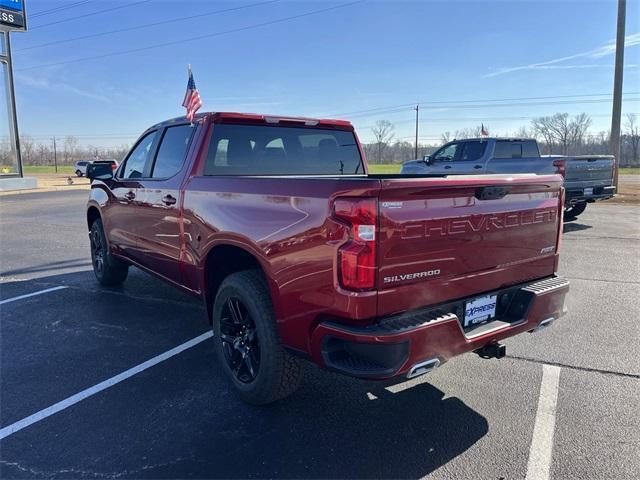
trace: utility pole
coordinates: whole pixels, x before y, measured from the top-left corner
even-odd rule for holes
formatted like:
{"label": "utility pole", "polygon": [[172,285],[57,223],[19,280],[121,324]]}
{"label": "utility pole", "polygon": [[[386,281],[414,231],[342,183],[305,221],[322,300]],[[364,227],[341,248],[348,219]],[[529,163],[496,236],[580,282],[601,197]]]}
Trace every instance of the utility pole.
{"label": "utility pole", "polygon": [[615,157],[615,162],[614,185],[618,187],[618,171],[620,163],[621,147],[620,143],[621,127],[622,94],[623,80],[623,73],[625,32],[626,0],[618,0],[617,30],[616,41],[615,69],[613,99],[612,116],[610,146],[610,151]]}
{"label": "utility pole", "polygon": [[418,157],[418,143],[419,123],[419,104],[417,104],[415,108],[416,113],[415,128],[415,154],[414,158],[417,159]]}
{"label": "utility pole", "polygon": [[53,140],[53,145],[54,161],[55,173],[58,173],[57,158],[56,138],[54,135]]}

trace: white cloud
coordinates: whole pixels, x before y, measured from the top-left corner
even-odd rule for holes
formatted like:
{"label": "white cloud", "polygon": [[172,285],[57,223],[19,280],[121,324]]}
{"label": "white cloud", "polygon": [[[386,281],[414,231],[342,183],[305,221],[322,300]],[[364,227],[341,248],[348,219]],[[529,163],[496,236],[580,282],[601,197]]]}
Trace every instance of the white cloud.
{"label": "white cloud", "polygon": [[112,103],[112,99],[106,96],[100,94],[76,87],[63,81],[62,79],[49,76],[40,75],[36,77],[20,72],[16,72],[15,77],[17,82],[32,87],[56,93],[68,93],[106,103]]}
{"label": "white cloud", "polygon": [[[489,73],[484,77],[492,77],[517,71],[530,70],[541,70],[557,68],[571,69],[572,68],[595,68],[595,65],[590,66],[570,65],[557,65],[571,60],[583,58],[601,58],[615,54],[615,41],[611,41],[603,46],[587,51],[542,62],[510,67],[499,68],[493,72]],[[625,37],[625,47],[630,47],[640,45],[640,32],[629,35]]]}

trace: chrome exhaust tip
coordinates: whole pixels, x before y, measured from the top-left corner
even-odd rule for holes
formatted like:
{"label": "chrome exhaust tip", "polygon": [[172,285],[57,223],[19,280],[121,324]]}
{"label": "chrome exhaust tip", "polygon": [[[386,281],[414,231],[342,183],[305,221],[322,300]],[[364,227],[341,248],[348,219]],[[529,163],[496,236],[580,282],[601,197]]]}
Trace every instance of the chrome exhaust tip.
{"label": "chrome exhaust tip", "polygon": [[549,326],[555,321],[555,317],[550,317],[546,319],[540,322],[540,323],[533,331],[533,332],[537,332]]}
{"label": "chrome exhaust tip", "polygon": [[412,378],[428,373],[436,368],[440,365],[440,361],[437,357],[429,360],[418,363],[412,366],[407,374],[407,378]]}

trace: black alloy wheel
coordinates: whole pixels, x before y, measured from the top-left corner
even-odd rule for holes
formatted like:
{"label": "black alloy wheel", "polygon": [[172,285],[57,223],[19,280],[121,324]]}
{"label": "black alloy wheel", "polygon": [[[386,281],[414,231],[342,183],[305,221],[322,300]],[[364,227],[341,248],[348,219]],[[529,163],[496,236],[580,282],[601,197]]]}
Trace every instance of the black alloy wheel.
{"label": "black alloy wheel", "polygon": [[91,230],[90,237],[91,248],[93,268],[97,276],[103,275],[104,269],[104,264],[106,253],[106,246],[102,240],[101,232],[96,228]]}
{"label": "black alloy wheel", "polygon": [[94,273],[99,283],[104,286],[113,286],[121,284],[126,279],[128,272],[128,264],[121,260],[115,257],[109,252],[109,248],[104,231],[102,222],[99,218],[94,220],[91,226],[89,235],[92,264]]}
{"label": "black alloy wheel", "polygon": [[229,297],[222,308],[222,315],[220,321],[220,338],[226,362],[235,378],[240,382],[245,384],[253,382],[259,373],[260,365],[260,349],[257,331],[255,323],[250,314],[248,309],[238,297]]}

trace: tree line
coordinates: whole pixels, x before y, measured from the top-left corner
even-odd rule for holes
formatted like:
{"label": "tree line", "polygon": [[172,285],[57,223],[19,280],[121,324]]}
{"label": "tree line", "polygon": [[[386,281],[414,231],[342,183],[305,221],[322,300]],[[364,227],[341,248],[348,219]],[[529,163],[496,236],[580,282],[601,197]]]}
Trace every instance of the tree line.
{"label": "tree line", "polygon": [[[521,127],[514,132],[508,132],[498,135],[489,129],[490,134],[496,136],[537,139],[542,154],[579,155],[603,155],[610,154],[610,134],[607,130],[596,133],[588,133],[593,121],[585,112],[571,117],[568,113],[557,113],[553,115],[534,118],[529,125]],[[415,157],[415,143],[395,138],[395,129],[393,124],[387,120],[378,120],[372,129],[374,141],[363,145],[369,163],[401,163]],[[624,127],[621,137],[621,166],[640,166],[640,123],[635,115],[630,114],[625,117]],[[459,130],[442,132],[440,139],[441,144],[457,139],[476,138],[481,136],[481,126]],[[418,157],[435,152],[437,146],[418,143]]]}
{"label": "tree line", "polygon": [[[602,131],[594,134],[589,132],[592,121],[589,115],[583,113],[573,116],[566,113],[557,113],[553,115],[534,118],[529,125],[521,127],[514,132],[507,132],[498,136],[510,136],[520,138],[537,138],[542,154],[580,155],[587,154],[609,154],[609,131]],[[23,164],[36,166],[53,165],[57,161],[57,165],[73,165],[77,160],[110,159],[121,160],[130,148],[128,144],[112,147],[103,147],[91,145],[82,146],[76,136],[67,136],[57,140],[55,148],[52,140],[38,142],[28,135],[20,137]],[[394,125],[387,120],[378,120],[372,129],[374,141],[363,145],[367,159],[370,163],[400,163],[415,158],[415,146],[413,142],[396,138]],[[635,115],[629,114],[625,119],[621,140],[621,166],[640,166],[640,123]],[[441,134],[440,143],[444,144],[452,140],[479,137],[481,126],[466,128],[454,132],[446,131]],[[11,149],[7,138],[0,138],[0,166],[11,165]],[[434,152],[438,147],[433,145],[418,143],[418,158]]]}
{"label": "tree line", "polygon": [[[130,145],[125,144],[114,147],[106,147],[91,145],[82,146],[77,136],[68,136],[57,139],[54,146],[53,139],[45,141],[36,141],[30,135],[20,135],[20,148],[23,164],[30,166],[53,166],[56,162],[58,166],[73,165],[77,160],[115,159],[120,161],[129,150]],[[8,166],[12,164],[12,157],[11,148],[7,137],[1,137],[0,142],[0,166]]]}

